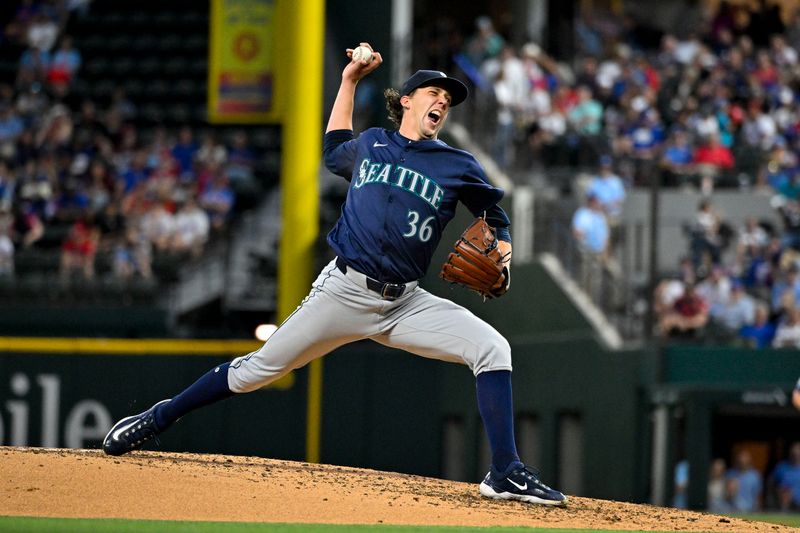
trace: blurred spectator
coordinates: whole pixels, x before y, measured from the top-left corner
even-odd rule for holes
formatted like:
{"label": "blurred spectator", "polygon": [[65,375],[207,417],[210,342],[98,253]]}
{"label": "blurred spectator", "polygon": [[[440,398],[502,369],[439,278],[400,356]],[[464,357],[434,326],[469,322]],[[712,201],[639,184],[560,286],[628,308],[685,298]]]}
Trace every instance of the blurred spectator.
{"label": "blurred spectator", "polygon": [[693,163],[696,166],[701,178],[701,190],[704,195],[708,196],[712,193],[715,181],[718,180],[721,174],[734,168],[735,161],[732,151],[727,147],[720,143],[719,134],[714,134],[709,137],[707,141],[696,149]]}
{"label": "blurred spectator", "polygon": [[109,112],[116,113],[123,121],[127,121],[135,119],[137,112],[137,106],[129,99],[123,86],[116,86],[113,91],[109,108]]}
{"label": "blurred spectator", "polygon": [[571,224],[573,235],[583,250],[596,255],[601,258],[605,258],[607,252],[609,237],[609,227],[599,199],[596,195],[590,194],[586,198],[586,205],[581,207],[574,213]]}
{"label": "blurred spectator", "polygon": [[93,100],[86,99],[81,102],[79,112],[75,114],[73,122],[76,135],[82,135],[96,143],[100,137],[107,137],[108,131],[100,116],[97,105]]}
{"label": "blurred spectator", "polygon": [[600,168],[599,173],[593,177],[589,183],[587,190],[587,194],[596,196],[608,218],[609,224],[613,227],[619,224],[623,206],[627,193],[622,179],[614,172],[613,165],[613,160],[609,155],[604,155],[599,158]]}
{"label": "blurred spectator", "polygon": [[719,264],[721,259],[722,245],[722,238],[720,232],[721,218],[714,208],[710,200],[704,199],[699,203],[693,223],[689,229],[691,257],[696,270],[703,273],[708,272],[712,264]]}
{"label": "blurred spectator", "polygon": [[773,281],[770,304],[773,311],[779,312],[785,307],[794,308],[800,300],[800,268],[796,265],[790,265],[789,267],[780,269],[778,272],[777,278]]}
{"label": "blurred spectator", "polygon": [[169,250],[178,253],[188,253],[193,257],[198,257],[202,254],[204,246],[209,236],[210,222],[208,214],[198,206],[194,198],[190,195],[179,207],[174,218],[174,229]]}
{"label": "blurred spectator", "polygon": [[72,138],[74,130],[74,124],[68,108],[59,104],[55,104],[45,115],[42,125],[37,134],[36,143],[42,151],[58,152],[62,151],[68,151]]}
{"label": "blurred spectator", "polygon": [[28,28],[41,8],[38,2],[31,0],[21,0],[16,9],[12,19],[5,28],[5,34],[7,38],[19,44],[23,43],[28,33]]}
{"label": "blurred spectator", "polygon": [[708,307],[704,300],[698,295],[693,285],[687,284],[682,295],[676,299],[672,309],[664,313],[660,318],[658,325],[658,329],[661,335],[668,336],[679,336],[694,335],[706,326],[709,318]]}
{"label": "blurred spectator", "polygon": [[658,284],[655,290],[653,302],[655,314],[658,320],[667,313],[673,312],[676,301],[684,294],[685,288],[685,284],[682,279],[672,278],[663,280]]}
{"label": "blurred spectator", "polygon": [[156,251],[165,251],[169,250],[175,229],[175,220],[174,216],[166,207],[163,201],[153,201],[143,216],[140,223],[140,230],[143,236],[152,244]]}
{"label": "blurred spectator", "polygon": [[148,159],[147,153],[143,150],[139,150],[135,152],[130,165],[125,171],[121,173],[116,189],[124,195],[129,193],[135,188],[146,181],[149,175],[149,169],[147,165]]}
{"label": "blurred spectator", "polygon": [[87,192],[81,185],[77,178],[71,177],[65,181],[62,190],[56,199],[56,204],[59,220],[66,222],[71,222],[89,213],[90,201]]}
{"label": "blurred spectator", "polygon": [[245,187],[250,187],[254,183],[255,177],[255,169],[257,161],[256,154],[250,146],[247,134],[242,130],[237,130],[234,134],[232,140],[231,145],[228,149],[228,156],[226,168],[228,177],[233,187],[238,188],[237,183],[244,184]]}
{"label": "blurred spectator", "polygon": [[118,240],[113,250],[112,269],[115,278],[125,281],[129,280],[138,275],[143,279],[148,280],[152,278],[152,246],[149,240],[135,227],[129,227]]}
{"label": "blurred spectator", "polygon": [[685,459],[681,459],[675,466],[674,481],[673,507],[680,509],[688,509],[689,468],[689,462]]}
{"label": "blurred spectator", "polygon": [[777,195],[771,199],[772,206],[777,209],[783,224],[783,231],[780,244],[784,247],[789,247],[800,251],[800,202],[792,200],[786,200],[784,196]]}
{"label": "blurred spectator", "polygon": [[59,28],[55,21],[50,18],[42,11],[38,11],[33,17],[28,26],[27,31],[27,42],[30,46],[43,52],[49,52],[55,44],[58,37]]}
{"label": "blurred spectator", "polygon": [[741,269],[761,253],[759,252],[766,247],[769,242],[769,236],[767,232],[755,217],[747,217],[742,228],[738,232],[738,236],[736,246],[736,263],[738,268]]}
{"label": "blurred spectator", "polygon": [[152,138],[145,148],[147,155],[147,168],[152,169],[158,167],[164,159],[172,159],[172,144],[163,126],[156,126],[152,132]]}
{"label": "blurred spectator", "polygon": [[221,230],[224,226],[233,208],[235,200],[235,196],[232,190],[229,186],[227,177],[220,171],[213,177],[212,181],[199,198],[199,204],[208,214],[210,221],[212,230],[217,231]]}
{"label": "blurred spectator", "polygon": [[14,146],[17,140],[24,131],[24,123],[17,113],[15,109],[8,105],[0,105],[0,152],[7,157],[12,157],[16,154]]}
{"label": "blurred spectator", "polygon": [[727,302],[710,306],[709,313],[718,340],[730,341],[736,338],[742,328],[752,325],[755,320],[756,301],[747,293],[741,281],[735,279],[731,285],[731,291]]}
{"label": "blurred spectator", "polygon": [[515,119],[520,111],[520,103],[515,97],[514,91],[505,69],[501,67],[495,75],[493,82],[493,91],[497,106],[497,117],[492,152],[493,158],[502,169],[507,169],[511,162],[513,145],[516,128]]}
{"label": "blurred spectator", "polygon": [[[665,134],[659,113],[654,109],[646,109],[641,115],[639,119],[628,127],[624,134],[628,137],[633,156],[644,166],[644,162],[649,162],[657,159],[661,151],[663,143],[665,140]],[[644,108],[650,104],[643,102],[639,105]],[[644,183],[648,180],[642,180]]]}
{"label": "blurred spectator", "polygon": [[193,173],[182,174],[179,178],[178,172],[178,168],[174,160],[167,158],[163,158],[157,167],[150,172],[144,186],[147,194],[153,198],[163,201],[167,201],[172,198],[179,184],[179,180],[185,180],[182,182],[191,184],[194,177]]}
{"label": "blurred spectator", "polygon": [[53,55],[48,67],[47,75],[47,79],[55,93],[62,96],[66,93],[69,86],[74,80],[82,63],[82,58],[80,52],[73,47],[73,41],[71,37],[66,35],[62,37],[60,45]]}
{"label": "blurred spectator", "polygon": [[107,253],[112,247],[114,241],[123,236],[125,230],[128,222],[122,212],[121,200],[115,199],[108,202],[101,211],[97,212],[94,216],[96,224],[100,233],[100,250]]}
{"label": "blurred spectator", "polygon": [[758,185],[762,187],[768,187],[775,191],[779,191],[787,183],[794,172],[798,162],[797,157],[792,150],[787,149],[785,140],[781,137],[774,134],[772,138],[774,143],[765,155],[763,164],[759,170],[759,175],[757,179]]}
{"label": "blurred spectator", "polygon": [[187,174],[192,175],[193,171],[194,158],[200,147],[195,143],[193,130],[189,126],[185,126],[180,129],[178,139],[171,149],[171,153],[177,162],[179,173],[182,177]]}
{"label": "blurred spectator", "polygon": [[708,305],[710,310],[715,307],[720,308],[726,305],[730,298],[733,283],[724,266],[720,265],[713,265],[707,277],[697,284],[697,293]]}
{"label": "blurred spectator", "polygon": [[769,309],[767,305],[761,301],[755,304],[754,316],[752,324],[746,325],[739,330],[739,339],[747,346],[758,349],[767,348],[771,347],[773,339],[775,335],[775,326],[769,319]]}
{"label": "blurred spectator", "polygon": [[687,133],[681,129],[677,129],[670,137],[664,150],[660,163],[663,173],[662,184],[666,186],[686,185],[695,172],[693,149],[689,143],[689,138]]}
{"label": "blurred spectator", "polygon": [[707,503],[709,512],[722,514],[730,512],[732,508],[731,499],[731,488],[726,477],[726,465],[724,460],[719,457],[713,460],[710,468],[707,489]]}
{"label": "blurred spectator", "polygon": [[72,224],[67,235],[64,240],[61,249],[60,276],[63,282],[69,281],[73,274],[78,273],[82,275],[84,279],[89,280],[93,278],[95,273],[95,258],[98,244],[99,232],[89,217],[83,217]]}
{"label": "blurred spectator", "polygon": [[14,255],[15,251],[14,244],[10,235],[12,219],[6,208],[0,207],[0,279],[14,276]]}
{"label": "blurred spectator", "polygon": [[787,310],[783,316],[782,320],[778,324],[772,344],[773,348],[800,348],[800,310],[794,307]]}
{"label": "blurred spectator", "polygon": [[[201,165],[225,165],[228,156],[226,147],[218,141],[216,135],[212,133],[204,135],[202,143],[194,154],[194,160]],[[181,170],[184,170],[183,164],[181,161]]]}
{"label": "blurred spectator", "polygon": [[749,451],[745,449],[741,449],[734,455],[734,465],[727,473],[727,478],[732,484],[733,491],[732,500],[732,510],[739,512],[755,512],[761,509],[761,501],[763,485],[761,473],[752,465],[752,457]]}
{"label": "blurred spectator", "polygon": [[800,197],[800,170],[795,170],[791,172],[790,171],[788,179],[777,187],[777,193],[787,200],[797,202]]}
{"label": "blurred spectator", "polygon": [[111,201],[115,181],[110,174],[108,167],[103,160],[96,159],[90,164],[89,171],[89,183],[86,192],[88,203],[88,211],[94,215],[102,212]]}
{"label": "blurred spectator", "polygon": [[498,55],[501,51],[505,42],[502,36],[497,32],[491,19],[487,16],[479,16],[475,21],[475,33],[468,40],[465,47],[466,54],[474,66],[480,66],[482,62]]}
{"label": "blurred spectator", "polygon": [[39,86],[44,84],[47,80],[47,75],[50,68],[51,60],[50,53],[36,48],[29,48],[24,51],[20,57],[16,80],[16,85],[20,87]]}
{"label": "blurred spectator", "polygon": [[22,248],[27,248],[31,246],[42,238],[44,234],[44,224],[28,202],[18,202],[13,205],[12,210],[8,235],[17,249]]}
{"label": "blurred spectator", "polygon": [[784,463],[779,470],[776,468],[775,482],[778,488],[779,506],[782,511],[796,510],[800,510],[800,442],[796,442],[791,445],[789,456],[789,460]]}
{"label": "blurred spectator", "polygon": [[570,125],[576,132],[582,135],[594,136],[601,133],[603,113],[603,107],[593,96],[591,90],[588,86],[581,86],[577,88],[577,104],[570,109],[567,119]]}
{"label": "blurred spectator", "polygon": [[16,185],[16,177],[4,160],[0,159],[0,211],[11,209],[13,200],[15,195]]}
{"label": "blurred spectator", "polygon": [[783,35],[777,34],[772,34],[770,41],[770,52],[776,64],[780,67],[792,67],[798,63],[798,54],[796,49],[787,43],[786,39]]}

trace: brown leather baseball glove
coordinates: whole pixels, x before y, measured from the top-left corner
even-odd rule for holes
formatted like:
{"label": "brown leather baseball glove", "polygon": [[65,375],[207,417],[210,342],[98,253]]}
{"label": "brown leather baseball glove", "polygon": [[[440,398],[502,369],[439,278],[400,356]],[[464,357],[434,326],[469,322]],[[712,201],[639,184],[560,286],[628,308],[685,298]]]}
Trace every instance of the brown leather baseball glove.
{"label": "brown leather baseball glove", "polygon": [[454,246],[455,251],[450,253],[440,272],[440,277],[449,282],[460,284],[480,294],[485,298],[495,298],[501,296],[507,292],[510,286],[510,273],[506,263],[507,257],[503,256],[498,249],[498,244],[495,228],[491,227],[483,218],[477,218],[462,234]]}

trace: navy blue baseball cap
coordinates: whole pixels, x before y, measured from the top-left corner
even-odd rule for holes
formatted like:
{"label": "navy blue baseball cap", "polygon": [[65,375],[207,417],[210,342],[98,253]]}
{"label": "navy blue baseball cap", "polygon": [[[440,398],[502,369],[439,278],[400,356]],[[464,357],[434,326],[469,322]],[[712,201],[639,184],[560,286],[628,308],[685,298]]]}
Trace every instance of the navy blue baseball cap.
{"label": "navy blue baseball cap", "polygon": [[462,82],[456,78],[448,77],[444,72],[433,70],[418,70],[403,84],[400,95],[403,96],[408,95],[416,89],[423,87],[432,86],[443,88],[448,91],[451,97],[451,101],[450,106],[456,106],[465,100],[469,93],[467,86]]}

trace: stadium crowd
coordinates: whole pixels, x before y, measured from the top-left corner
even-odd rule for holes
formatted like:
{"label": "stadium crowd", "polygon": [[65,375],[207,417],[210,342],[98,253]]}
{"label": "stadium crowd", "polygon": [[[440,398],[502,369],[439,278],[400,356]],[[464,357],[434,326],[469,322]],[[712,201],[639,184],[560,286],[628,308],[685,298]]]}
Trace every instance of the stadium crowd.
{"label": "stadium crowd", "polygon": [[0,84],[0,277],[15,276],[15,255],[38,251],[60,255],[57,267],[61,280],[92,279],[100,273],[115,280],[154,279],[153,263],[160,258],[173,258],[175,262],[201,255],[208,240],[228,226],[236,204],[235,181],[251,179],[257,159],[244,132],[239,132],[225,142],[208,133],[201,140],[189,124],[174,132],[162,127],[143,128],[137,120],[137,107],[119,87],[107,101],[71,98],[71,89],[81,74],[82,56],[65,30],[71,17],[80,17],[89,7],[89,2],[72,0],[23,0],[1,30],[0,47],[20,51],[15,80]]}
{"label": "stadium crowd", "polygon": [[[446,69],[456,67],[467,75],[477,92],[495,96],[496,124],[490,146],[494,158],[503,168],[523,173],[537,165],[566,167],[593,176],[579,188],[585,201],[572,218],[572,235],[584,250],[603,259],[613,257],[614,233],[621,205],[631,187],[646,186],[657,176],[661,186],[697,190],[704,196],[693,220],[686,220],[687,253],[676,273],[660,283],[653,298],[658,334],[755,346],[800,347],[800,106],[800,11],[782,12],[776,3],[764,2],[756,5],[721,1],[714,12],[707,12],[700,32],[662,33],[625,14],[582,14],[576,22],[577,54],[560,63],[533,41],[516,49],[486,16],[477,18],[473,35],[460,36],[454,26],[441,25],[441,31],[430,36],[425,48],[431,63]],[[750,218],[742,228],[732,227],[714,205],[713,191],[721,186],[771,197],[776,217],[771,221]]]}
{"label": "stadium crowd", "polygon": [[[771,8],[753,12],[721,1],[717,11],[708,15],[705,32],[680,36],[667,33],[646,40],[624,16],[577,21],[578,53],[570,65],[557,61],[533,41],[517,49],[498,32],[489,17],[478,17],[473,35],[463,38],[445,32],[431,36],[426,45],[429,65],[449,69],[459,67],[479,93],[494,97],[496,122],[491,153],[505,168],[566,165],[592,175],[584,187],[585,201],[572,218],[572,234],[585,250],[604,259],[612,257],[615,233],[627,191],[659,175],[663,186],[698,188],[706,197],[686,227],[689,247],[677,273],[659,285],[653,298],[659,334],[735,342],[752,346],[800,346],[800,106],[796,88],[800,83],[800,19],[795,12],[783,17]],[[15,255],[38,249],[58,248],[60,279],[93,278],[98,270],[117,279],[152,278],[154,257],[198,257],[210,237],[227,226],[236,202],[235,181],[250,179],[257,159],[243,132],[224,142],[210,133],[200,140],[189,125],[172,132],[162,127],[143,129],[137,123],[137,107],[119,88],[108,101],[70,99],[70,88],[79,77],[83,58],[65,29],[69,18],[79,16],[89,3],[72,0],[24,0],[3,28],[2,45],[20,50],[15,82],[0,84],[0,276],[14,276]],[[749,194],[770,194],[783,226],[752,219],[741,228],[732,228],[714,208],[713,190],[732,185]]]}

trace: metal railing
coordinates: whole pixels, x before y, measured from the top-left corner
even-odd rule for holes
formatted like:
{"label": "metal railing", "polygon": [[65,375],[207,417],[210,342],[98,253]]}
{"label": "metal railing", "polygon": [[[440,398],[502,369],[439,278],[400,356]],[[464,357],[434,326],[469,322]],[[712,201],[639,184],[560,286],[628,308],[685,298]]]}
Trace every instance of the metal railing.
{"label": "metal railing", "polygon": [[551,218],[547,224],[547,238],[540,241],[538,252],[549,252],[560,260],[563,269],[611,324],[615,326],[621,337],[626,340],[637,340],[644,337],[647,305],[646,291],[631,273],[627,261],[620,262],[616,257],[623,255],[620,249],[624,248],[626,243],[624,227],[620,228],[620,237],[616,252],[607,258],[586,250],[577,242],[571,232],[569,222],[556,218]]}

